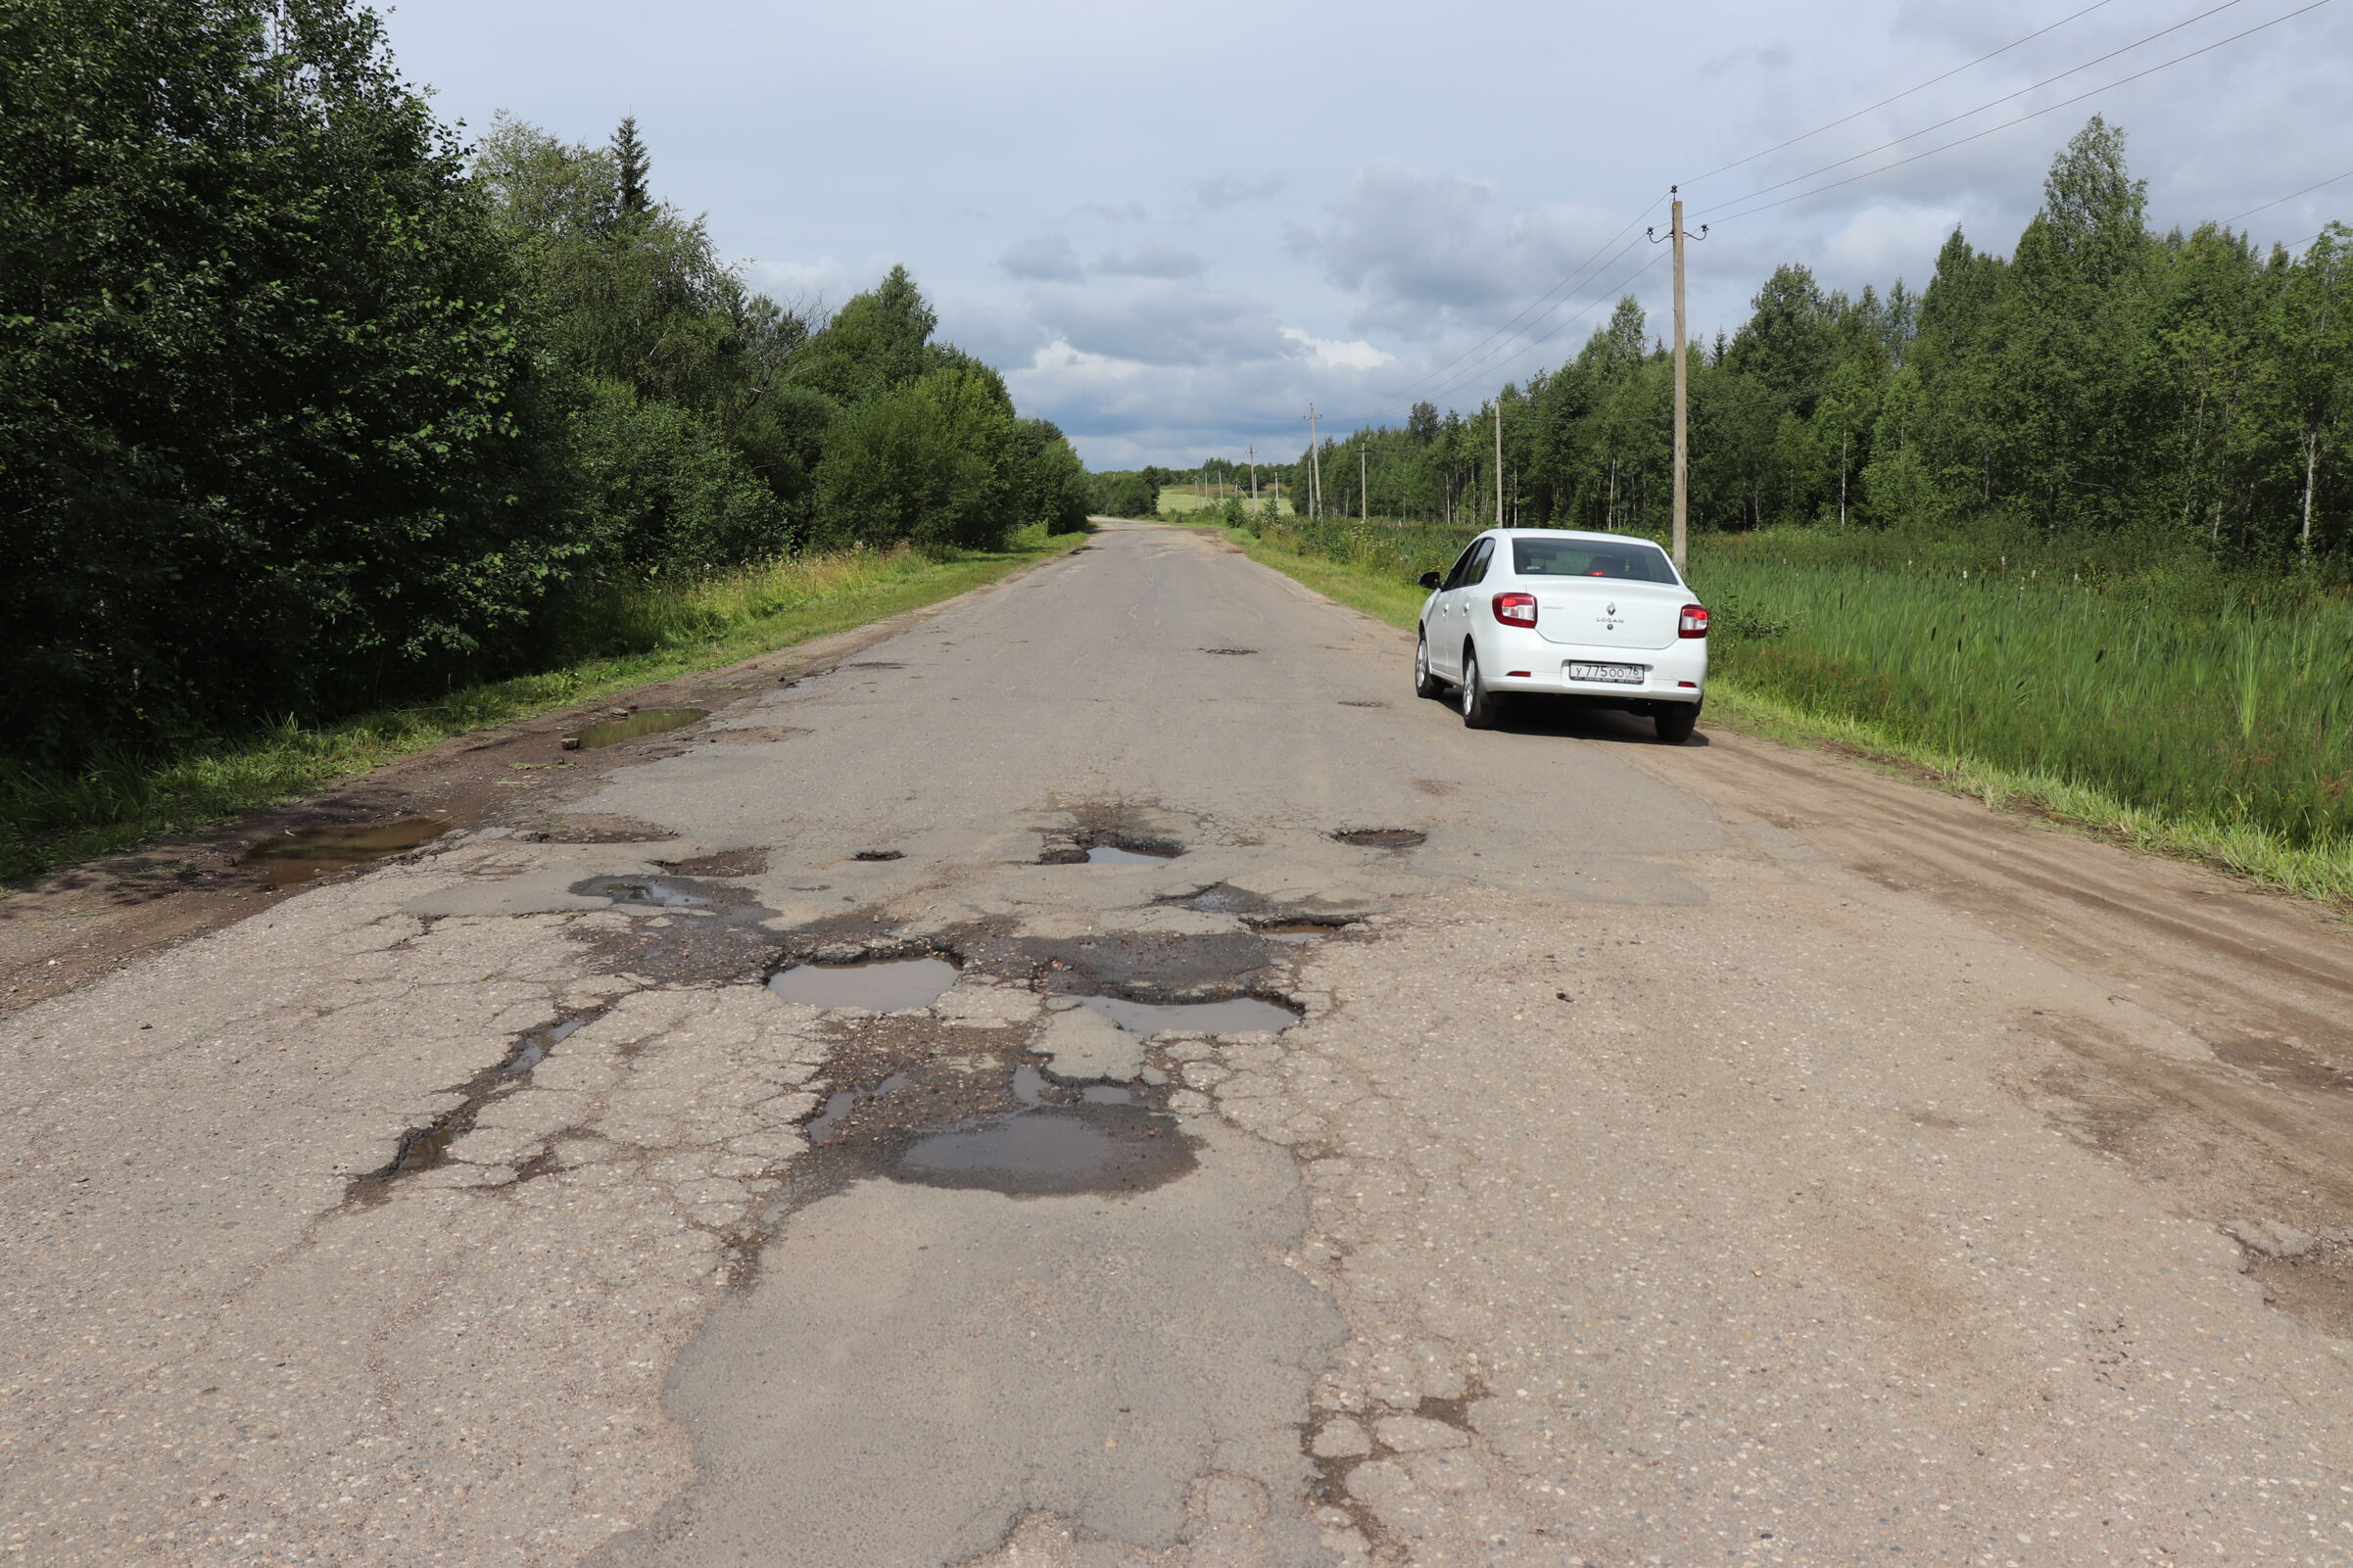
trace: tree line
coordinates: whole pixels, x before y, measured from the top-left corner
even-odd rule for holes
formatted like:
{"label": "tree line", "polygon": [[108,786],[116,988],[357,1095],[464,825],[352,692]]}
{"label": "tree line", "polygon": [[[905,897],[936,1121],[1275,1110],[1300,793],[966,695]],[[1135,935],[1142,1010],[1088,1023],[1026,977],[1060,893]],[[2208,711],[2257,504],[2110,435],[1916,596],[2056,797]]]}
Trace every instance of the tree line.
{"label": "tree line", "polygon": [[[2155,235],[2146,225],[2145,185],[2128,172],[2122,132],[2095,118],[2053,159],[2041,206],[2007,258],[1977,249],[1957,228],[1944,246],[1926,290],[1825,291],[1804,265],[1781,265],[1755,296],[1747,322],[1690,353],[1691,519],[1705,529],[1813,525],[1986,530],[2055,542],[2119,538],[2260,567],[2353,553],[2353,229],[2331,223],[2295,256],[2214,223]],[[1661,531],[1670,517],[1672,362],[1638,304],[1626,298],[1570,361],[1505,388],[1470,417],[1418,403],[1405,423],[1327,441],[1320,453],[1323,511],[1489,525],[1496,521],[1494,412],[1503,410],[1503,520],[1517,525]],[[1305,498],[1316,454],[1300,453],[1285,477]]]}
{"label": "tree line", "polygon": [[654,197],[646,143],[626,119],[607,146],[577,145],[505,119],[469,148],[396,71],[375,15],[345,0],[19,0],[0,18],[0,472],[8,565],[0,584],[0,754],[51,767],[286,717],[312,719],[522,666],[541,653],[550,606],[621,579],[710,572],[809,547],[908,545],[932,552],[998,546],[1020,527],[1081,525],[1089,500],[1083,467],[1054,425],[1019,416],[997,372],[934,336],[937,319],[903,267],[834,312],[762,295],[715,249],[704,223]]}

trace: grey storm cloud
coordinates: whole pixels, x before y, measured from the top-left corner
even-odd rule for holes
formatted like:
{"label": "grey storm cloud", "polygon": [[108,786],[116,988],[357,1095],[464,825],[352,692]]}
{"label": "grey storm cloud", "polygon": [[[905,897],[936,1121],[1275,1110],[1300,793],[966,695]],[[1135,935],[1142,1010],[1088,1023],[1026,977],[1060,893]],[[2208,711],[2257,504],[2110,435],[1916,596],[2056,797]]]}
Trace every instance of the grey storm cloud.
{"label": "grey storm cloud", "polygon": [[1103,275],[1173,279],[1198,277],[1206,268],[1206,261],[1195,253],[1170,244],[1144,244],[1124,253],[1106,253],[1098,258],[1094,265],[1097,272]]}
{"label": "grey storm cloud", "polygon": [[999,265],[1007,276],[1024,281],[1075,281],[1084,276],[1084,268],[1071,240],[1065,234],[1045,233],[1027,237],[1006,250],[999,259]]}
{"label": "grey storm cloud", "polygon": [[1183,281],[1145,279],[1119,286],[1042,286],[1031,291],[1031,313],[1077,352],[1157,366],[1197,365],[1220,361],[1245,362],[1286,353],[1277,318],[1268,302],[1246,294],[1209,288]]}
{"label": "grey storm cloud", "polygon": [[1218,213],[1269,201],[1283,188],[1283,182],[1278,176],[1253,180],[1230,174],[1221,174],[1192,184],[1192,192],[1196,205],[1205,212]]}
{"label": "grey storm cloud", "polygon": [[[2212,0],[2082,8],[2085,0],[1848,1],[1653,0],[1644,6],[1576,7],[1492,0],[1469,26],[1435,24],[1427,4],[1361,0],[1338,26],[1325,7],[1201,0],[1183,18],[1200,62],[1172,47],[1165,14],[1066,0],[1027,0],[1017,15],[936,0],[880,9],[701,0],[692,27],[650,30],[625,0],[401,0],[384,24],[402,73],[435,88],[438,114],[482,128],[503,109],[568,138],[602,143],[626,111],[650,146],[655,193],[708,218],[714,242],[775,287],[837,305],[902,260],[940,309],[942,334],[1002,366],[1025,408],[1059,420],[1093,463],[1300,449],[1309,400],[1336,426],[1404,416],[1385,393],[1469,355],[1442,401],[1473,407],[1495,385],[1569,356],[1622,289],[1662,317],[1669,270],[1639,235],[1677,182],[1713,235],[1692,251],[1691,312],[1702,335],[1735,326],[1776,262],[1804,261],[1832,288],[1927,282],[1939,242],[1958,223],[1976,244],[2007,253],[2036,207],[2051,154],[2096,110],[2124,128],[2158,229],[2243,213],[2342,170],[2344,105],[2353,101],[2353,6],[2329,5],[2158,73],[1901,166],[1879,168],[1937,136],[1840,169],[1866,177],[1764,208],[1748,193],[1956,116],[1955,137],[2108,82],[2289,9],[2241,7],[2135,47]],[[2299,241],[2353,208],[2350,182],[2267,209],[2245,222],[2257,243]],[[2112,49],[2116,60],[1974,119],[1970,111]],[[1631,222],[1633,248],[1546,299]],[[777,91],[778,61],[824,61]],[[778,147],[821,149],[779,172]],[[875,112],[875,82],[891,83],[889,113]]]}

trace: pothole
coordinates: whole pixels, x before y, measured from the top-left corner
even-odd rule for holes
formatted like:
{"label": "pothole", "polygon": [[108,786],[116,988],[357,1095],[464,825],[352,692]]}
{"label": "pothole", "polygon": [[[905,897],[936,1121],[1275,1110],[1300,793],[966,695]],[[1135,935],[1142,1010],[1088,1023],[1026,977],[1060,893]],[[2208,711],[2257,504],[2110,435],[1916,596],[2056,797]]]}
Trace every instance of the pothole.
{"label": "pothole", "polygon": [[1336,841],[1354,846],[1392,849],[1405,849],[1418,846],[1426,841],[1427,834],[1423,831],[1402,828],[1366,828],[1337,831],[1329,835]]}
{"label": "pothole", "polygon": [[1160,864],[1176,858],[1183,853],[1183,846],[1172,840],[1125,835],[1115,838],[1090,835],[1081,835],[1049,845],[1039,856],[1039,865],[1143,865]]}
{"label": "pothole", "polygon": [[1364,699],[1340,699],[1338,705],[1364,709],[1374,709],[1386,707],[1390,705],[1387,701]]}
{"label": "pothole", "polygon": [[854,862],[887,862],[895,861],[905,858],[903,851],[895,850],[869,849],[855,852],[851,857]]}
{"label": "pothole", "polygon": [[579,896],[608,898],[618,905],[686,910],[708,910],[737,907],[749,903],[749,895],[740,888],[714,885],[683,877],[611,875],[587,879],[572,885],[570,891]]}
{"label": "pothole", "polygon": [[566,1018],[523,1034],[501,1061],[479,1072],[453,1091],[460,1096],[458,1105],[421,1126],[409,1129],[401,1136],[392,1159],[383,1166],[349,1179],[345,1201],[372,1205],[389,1199],[392,1185],[402,1177],[446,1164],[452,1146],[474,1126],[484,1106],[521,1090],[536,1069],[557,1045],[599,1015],[592,1012]]}
{"label": "pothole", "polygon": [[767,870],[769,857],[766,849],[751,848],[725,851],[674,861],[659,861],[654,863],[682,877],[742,878],[763,875]]}
{"label": "pothole", "polygon": [[287,886],[419,846],[451,831],[454,824],[439,818],[414,817],[379,824],[324,826],[291,831],[256,844],[239,858],[237,864],[259,870],[266,886]]}
{"label": "pothole", "polygon": [[944,1188],[981,1188],[1015,1196],[1043,1196],[1142,1191],[1157,1187],[1194,1167],[1196,1157],[1190,1140],[1177,1135],[1170,1116],[1133,1105],[1083,1101],[1078,1105],[1038,1107],[971,1128],[933,1133],[910,1142],[885,1172],[895,1180]]}
{"label": "pothole", "polygon": [[878,1013],[893,1013],[927,1008],[953,986],[959,974],[956,964],[936,956],[868,959],[844,963],[800,962],[776,973],[767,981],[768,988],[785,1002],[830,1009],[856,1008]]}
{"label": "pothole", "polygon": [[1199,649],[1202,653],[1224,656],[1246,656],[1258,653],[1259,649],[1244,647],[1210,647]]}
{"label": "pothole", "polygon": [[619,712],[586,726],[563,738],[564,749],[597,749],[685,727],[710,716],[705,708],[645,708]]}

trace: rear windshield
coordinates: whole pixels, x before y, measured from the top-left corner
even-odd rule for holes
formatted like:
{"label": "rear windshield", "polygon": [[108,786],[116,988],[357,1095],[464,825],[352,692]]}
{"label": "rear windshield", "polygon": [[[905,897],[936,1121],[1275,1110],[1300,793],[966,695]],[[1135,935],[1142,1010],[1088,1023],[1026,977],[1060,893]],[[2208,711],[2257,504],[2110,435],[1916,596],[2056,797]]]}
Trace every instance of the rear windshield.
{"label": "rear windshield", "polygon": [[1650,544],[1622,544],[1561,539],[1520,538],[1513,540],[1514,572],[1521,576],[1594,577],[1672,584],[1678,581],[1664,552]]}

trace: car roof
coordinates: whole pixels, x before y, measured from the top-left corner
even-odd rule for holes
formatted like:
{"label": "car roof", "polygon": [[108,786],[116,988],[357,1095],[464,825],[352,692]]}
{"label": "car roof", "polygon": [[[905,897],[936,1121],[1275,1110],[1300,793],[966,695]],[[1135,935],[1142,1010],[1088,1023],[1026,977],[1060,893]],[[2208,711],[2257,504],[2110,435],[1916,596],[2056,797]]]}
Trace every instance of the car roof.
{"label": "car roof", "polygon": [[1497,536],[1507,538],[1547,538],[1616,544],[1635,544],[1659,548],[1655,542],[1638,535],[1609,532],[1520,528],[1506,528],[1488,531]]}

